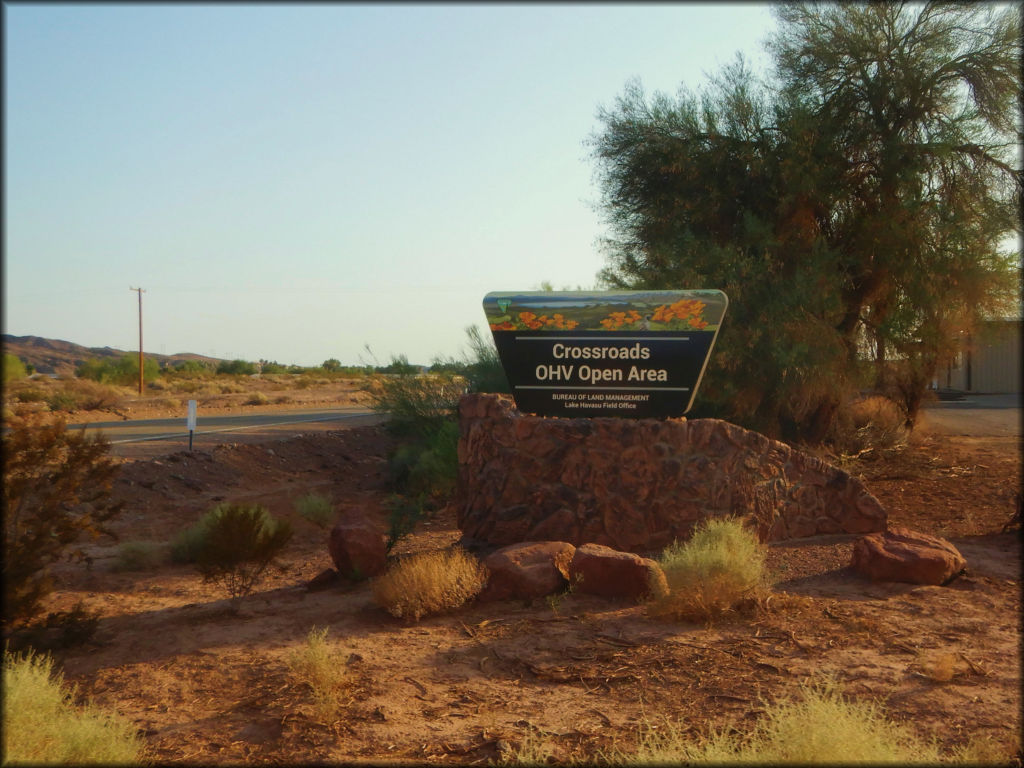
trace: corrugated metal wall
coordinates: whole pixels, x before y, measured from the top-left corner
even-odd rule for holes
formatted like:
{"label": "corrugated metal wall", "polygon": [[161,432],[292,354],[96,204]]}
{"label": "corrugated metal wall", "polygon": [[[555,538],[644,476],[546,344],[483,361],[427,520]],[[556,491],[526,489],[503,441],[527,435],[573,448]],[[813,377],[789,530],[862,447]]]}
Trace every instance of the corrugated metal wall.
{"label": "corrugated metal wall", "polygon": [[946,369],[939,377],[940,386],[972,392],[997,394],[1022,392],[1021,357],[1021,320],[987,322],[971,340],[962,353]]}

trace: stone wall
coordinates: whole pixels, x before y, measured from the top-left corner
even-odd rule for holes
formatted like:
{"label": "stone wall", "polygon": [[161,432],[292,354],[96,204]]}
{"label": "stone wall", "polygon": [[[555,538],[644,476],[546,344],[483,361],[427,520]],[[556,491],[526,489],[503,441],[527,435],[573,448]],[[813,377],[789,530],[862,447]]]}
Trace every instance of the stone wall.
{"label": "stone wall", "polygon": [[521,414],[507,395],[466,395],[460,402],[459,474],[456,501],[459,527],[468,546],[503,546],[517,542],[547,540],[601,544],[625,551],[649,554],[688,536],[702,518],[738,515],[750,518],[764,541],[838,533],[864,533],[886,530],[887,512],[857,479],[817,458],[756,433],[716,419],[633,420],[609,418],[575,419],[545,418]]}

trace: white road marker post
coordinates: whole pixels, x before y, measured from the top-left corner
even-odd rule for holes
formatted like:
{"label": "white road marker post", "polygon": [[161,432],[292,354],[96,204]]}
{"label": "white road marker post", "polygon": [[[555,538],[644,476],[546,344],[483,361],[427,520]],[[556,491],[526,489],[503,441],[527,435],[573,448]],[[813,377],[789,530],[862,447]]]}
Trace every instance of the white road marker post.
{"label": "white road marker post", "polygon": [[187,428],[189,432],[189,451],[192,452],[193,434],[196,427],[196,423],[197,401],[193,399],[188,401],[187,424]]}

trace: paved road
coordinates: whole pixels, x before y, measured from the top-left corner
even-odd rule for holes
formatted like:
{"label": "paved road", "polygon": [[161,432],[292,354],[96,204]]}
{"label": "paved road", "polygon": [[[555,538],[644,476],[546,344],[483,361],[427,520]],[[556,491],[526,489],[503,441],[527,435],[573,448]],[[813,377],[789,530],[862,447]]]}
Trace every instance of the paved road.
{"label": "paved road", "polygon": [[[193,448],[208,447],[228,441],[256,441],[285,437],[291,433],[334,429],[376,422],[381,418],[368,409],[351,407],[252,413],[203,417],[199,412],[193,437]],[[85,429],[102,433],[110,440],[113,455],[139,457],[163,454],[188,449],[189,439],[185,417],[166,419],[145,419],[68,425],[68,429]]]}
{"label": "paved road", "polygon": [[925,408],[922,417],[922,426],[929,431],[944,434],[983,437],[1020,437],[1022,433],[1022,400],[1019,394],[998,395],[968,395],[961,401],[940,401],[928,404]]}

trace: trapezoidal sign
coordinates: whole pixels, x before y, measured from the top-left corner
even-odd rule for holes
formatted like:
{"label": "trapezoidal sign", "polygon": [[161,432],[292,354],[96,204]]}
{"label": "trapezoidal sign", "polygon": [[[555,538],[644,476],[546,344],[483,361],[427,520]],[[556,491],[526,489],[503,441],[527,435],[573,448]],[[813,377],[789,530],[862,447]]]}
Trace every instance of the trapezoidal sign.
{"label": "trapezoidal sign", "polygon": [[727,296],[719,290],[686,290],[682,291],[530,292],[493,292],[486,295],[482,304],[519,411],[543,416],[656,418],[679,417],[690,411],[728,304]]}

